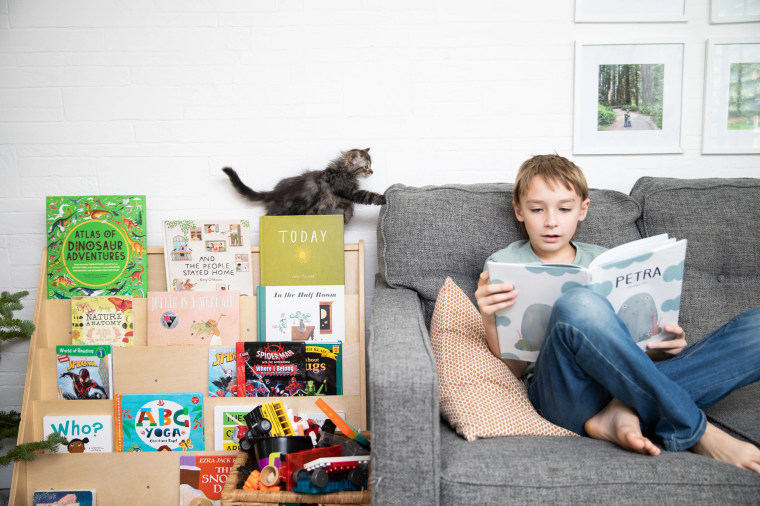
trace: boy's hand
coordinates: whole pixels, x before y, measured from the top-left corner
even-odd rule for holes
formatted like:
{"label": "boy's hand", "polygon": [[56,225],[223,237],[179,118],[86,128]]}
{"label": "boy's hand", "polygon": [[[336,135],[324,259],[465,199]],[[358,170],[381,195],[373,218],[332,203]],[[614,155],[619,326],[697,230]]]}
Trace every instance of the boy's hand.
{"label": "boy's hand", "polygon": [[673,334],[673,338],[666,341],[659,341],[648,343],[647,348],[654,353],[649,355],[655,360],[660,359],[669,358],[681,352],[687,345],[684,331],[680,326],[674,325],[665,325],[664,330],[669,333]]}
{"label": "boy's hand", "polygon": [[475,293],[475,297],[480,311],[484,319],[493,319],[495,312],[510,306],[514,304],[518,292],[511,283],[499,284],[491,284],[489,281],[489,271],[484,271],[479,275],[478,287]]}

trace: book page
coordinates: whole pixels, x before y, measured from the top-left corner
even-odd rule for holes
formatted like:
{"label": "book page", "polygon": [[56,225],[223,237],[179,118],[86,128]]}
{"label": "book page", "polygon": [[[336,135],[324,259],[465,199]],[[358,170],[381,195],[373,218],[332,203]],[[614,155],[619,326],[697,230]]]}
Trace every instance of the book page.
{"label": "book page", "polygon": [[488,262],[491,283],[512,283],[519,292],[514,305],[496,313],[496,322],[500,348],[501,358],[535,361],[546,331],[553,304],[565,291],[587,284],[589,275],[587,270],[576,265],[554,264],[513,264]]}
{"label": "book page", "polygon": [[653,250],[646,252],[638,251],[633,255],[622,260],[607,262],[592,269],[591,273],[592,289],[609,300],[615,311],[628,328],[634,341],[644,350],[648,342],[671,339],[672,335],[663,330],[664,325],[669,324],[677,325],[678,319],[686,249],[686,240],[675,241],[671,239]]}

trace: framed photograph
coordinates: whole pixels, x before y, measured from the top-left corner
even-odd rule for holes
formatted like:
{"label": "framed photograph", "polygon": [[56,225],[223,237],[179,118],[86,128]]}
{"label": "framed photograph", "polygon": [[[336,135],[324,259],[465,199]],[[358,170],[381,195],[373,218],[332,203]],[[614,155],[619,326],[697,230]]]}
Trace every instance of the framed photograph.
{"label": "framed photograph", "polygon": [[681,124],[684,50],[684,43],[654,43],[590,44],[577,42],[576,46],[575,65],[575,95],[573,143],[575,154],[644,154],[681,153],[682,128]]}
{"label": "framed photograph", "polygon": [[709,154],[760,153],[760,37],[745,39],[708,39],[705,73],[705,87],[702,153]]}
{"label": "framed photograph", "polygon": [[625,0],[575,0],[575,21],[581,23],[612,22],[686,22],[685,0],[639,0],[635,1]]}
{"label": "framed photograph", "polygon": [[732,23],[755,22],[760,21],[760,0],[711,0],[710,9],[710,19],[711,23]]}

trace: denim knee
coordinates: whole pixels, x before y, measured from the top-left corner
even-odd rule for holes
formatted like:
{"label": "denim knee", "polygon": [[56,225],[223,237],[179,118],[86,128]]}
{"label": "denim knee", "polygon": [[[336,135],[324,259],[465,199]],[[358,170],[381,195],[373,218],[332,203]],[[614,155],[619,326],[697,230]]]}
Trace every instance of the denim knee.
{"label": "denim knee", "polygon": [[555,302],[550,322],[550,328],[558,324],[563,325],[569,325],[589,337],[600,335],[613,336],[617,334],[616,330],[620,327],[618,318],[607,299],[587,288],[577,287],[566,292]]}

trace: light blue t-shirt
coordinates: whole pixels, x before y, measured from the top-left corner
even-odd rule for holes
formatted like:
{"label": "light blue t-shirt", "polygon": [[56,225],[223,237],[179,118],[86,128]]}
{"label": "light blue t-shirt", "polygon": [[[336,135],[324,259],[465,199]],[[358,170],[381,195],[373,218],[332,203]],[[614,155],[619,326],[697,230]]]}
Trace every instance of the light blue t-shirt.
{"label": "light blue t-shirt", "polygon": [[[490,255],[486,261],[486,266],[489,261],[493,262],[512,263],[544,263],[531,248],[529,240],[519,240],[512,243],[508,246]],[[576,256],[572,263],[579,266],[588,267],[591,262],[600,254],[607,250],[604,247],[587,243],[577,242],[570,242],[576,248]],[[530,362],[527,367],[522,376],[523,381],[527,384],[529,379],[533,374],[535,366],[534,362]],[[485,266],[483,270],[488,270]]]}
{"label": "light blue t-shirt", "polygon": [[[535,253],[532,249],[528,240],[520,240],[512,243],[508,246],[490,255],[486,261],[486,263],[490,261],[506,263],[544,263]],[[579,266],[588,267],[591,262],[600,254],[607,250],[604,247],[587,243],[577,242],[570,242],[576,248],[576,256],[572,263]]]}

